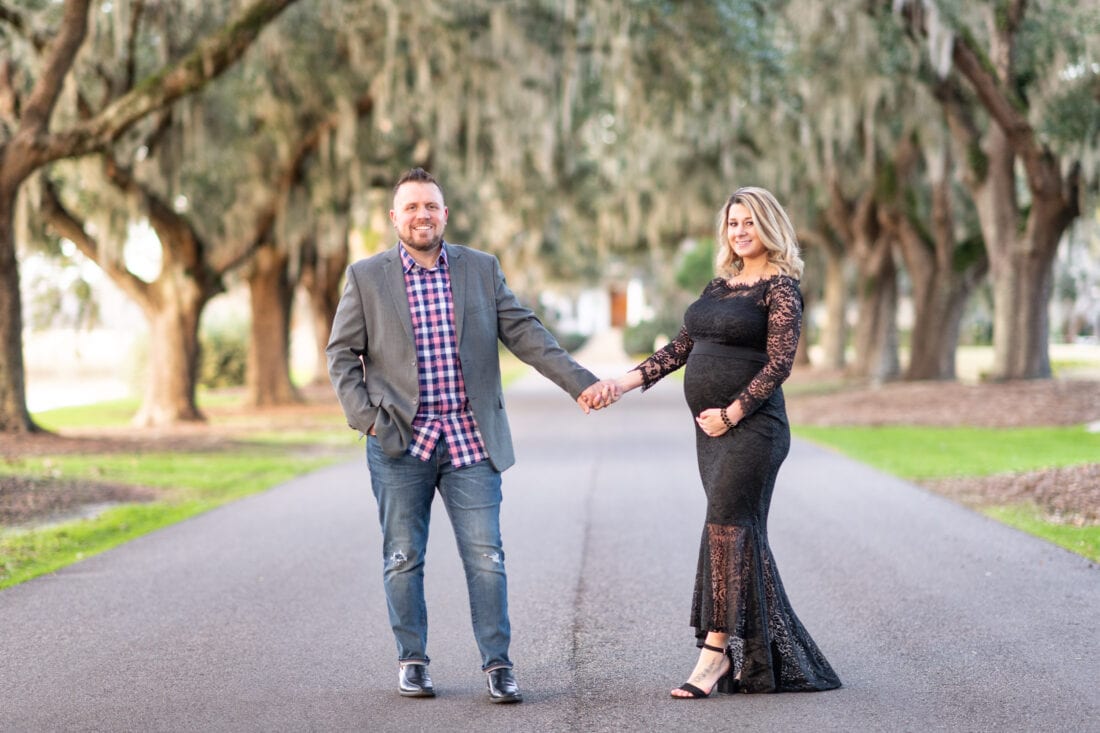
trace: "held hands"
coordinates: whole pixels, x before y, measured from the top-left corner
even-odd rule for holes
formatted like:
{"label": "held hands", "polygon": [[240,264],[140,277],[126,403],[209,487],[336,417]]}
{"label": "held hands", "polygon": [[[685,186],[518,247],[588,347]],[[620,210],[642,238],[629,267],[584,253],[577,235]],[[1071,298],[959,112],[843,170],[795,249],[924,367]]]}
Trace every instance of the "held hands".
{"label": "held hands", "polygon": [[623,390],[614,379],[604,379],[593,384],[584,390],[576,401],[586,415],[592,410],[598,410],[611,405],[622,397]]}

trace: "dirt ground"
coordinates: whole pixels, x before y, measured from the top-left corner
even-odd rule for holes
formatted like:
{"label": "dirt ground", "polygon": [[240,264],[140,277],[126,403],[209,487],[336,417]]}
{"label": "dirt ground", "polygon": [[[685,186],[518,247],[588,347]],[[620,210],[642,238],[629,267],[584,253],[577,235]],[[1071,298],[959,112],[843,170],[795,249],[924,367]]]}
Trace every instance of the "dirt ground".
{"label": "dirt ground", "polygon": [[974,384],[951,382],[895,382],[877,386],[848,386],[843,389],[816,394],[799,394],[807,383],[829,383],[821,372],[795,372],[786,391],[791,422],[812,425],[897,425],[1008,427],[1075,425],[1100,421],[1100,381],[1084,380],[1029,380]]}
{"label": "dirt ground", "polygon": [[[1040,380],[973,385],[958,383],[891,383],[879,386],[843,385],[839,377],[806,370],[791,376],[787,402],[792,423],[808,425],[914,425],[1004,427],[1100,424],[1100,380]],[[50,433],[0,437],[0,460],[9,461],[32,455],[115,452],[132,454],[151,451],[233,449],[235,442],[258,430],[298,429],[331,424],[340,412],[328,385],[305,390],[302,405],[247,411],[241,408],[219,408],[208,412],[209,422],[155,430],[119,429],[113,431]],[[1042,507],[1051,519],[1080,525],[1100,523],[1100,455],[1095,464],[973,479],[929,481],[927,488],[973,507],[1031,501]],[[95,506],[114,502],[152,500],[157,494],[150,489],[108,483],[15,477],[0,477],[0,526],[28,526]],[[837,385],[824,392],[807,388],[811,383]]]}

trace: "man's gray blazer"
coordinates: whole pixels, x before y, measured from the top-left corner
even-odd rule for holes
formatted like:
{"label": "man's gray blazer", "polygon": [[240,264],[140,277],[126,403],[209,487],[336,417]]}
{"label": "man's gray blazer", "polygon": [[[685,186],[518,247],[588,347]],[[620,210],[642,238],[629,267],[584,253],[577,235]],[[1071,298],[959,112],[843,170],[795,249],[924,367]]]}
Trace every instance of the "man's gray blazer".
{"label": "man's gray blazer", "polygon": [[[419,398],[417,360],[402,263],[396,247],[355,263],[346,270],[346,284],[336,312],[326,352],[330,377],[350,426],[365,434],[373,426],[385,454],[397,457],[407,452]],[[495,470],[502,471],[514,464],[514,452],[503,400],[497,339],[523,361],[532,366],[575,398],[598,378],[571,358],[529,309],[521,304],[507,285],[496,257],[467,247],[448,243],[446,247],[454,310],[454,326],[468,400]]]}

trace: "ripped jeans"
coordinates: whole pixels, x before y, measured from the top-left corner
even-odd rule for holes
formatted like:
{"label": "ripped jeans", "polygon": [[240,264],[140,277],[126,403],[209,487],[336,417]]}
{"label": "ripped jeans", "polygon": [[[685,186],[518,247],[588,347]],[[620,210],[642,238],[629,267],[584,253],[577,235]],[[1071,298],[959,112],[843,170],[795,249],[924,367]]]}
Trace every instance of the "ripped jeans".
{"label": "ripped jeans", "polygon": [[391,626],[395,635],[399,661],[427,661],[427,613],[424,590],[424,563],[432,502],[438,489],[451,522],[466,576],[474,635],[486,670],[513,666],[508,656],[510,640],[506,578],[500,530],[501,476],[487,460],[455,470],[450,462],[444,438],[440,439],[432,458],[425,462],[407,454],[397,459],[386,455],[375,437],[368,437],[366,451],[373,492],[377,501],[383,536],[383,580]]}

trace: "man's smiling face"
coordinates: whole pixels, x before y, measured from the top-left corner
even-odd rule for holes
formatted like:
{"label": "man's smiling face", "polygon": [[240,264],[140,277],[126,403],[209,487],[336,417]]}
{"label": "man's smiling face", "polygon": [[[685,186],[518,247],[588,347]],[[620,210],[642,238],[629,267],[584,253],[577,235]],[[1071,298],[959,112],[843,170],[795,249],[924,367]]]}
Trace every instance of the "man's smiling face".
{"label": "man's smiling face", "polygon": [[438,248],[443,240],[443,235],[448,218],[448,210],[444,203],[442,192],[434,183],[410,181],[401,185],[394,197],[394,208],[388,213],[402,243],[411,250],[428,253]]}

